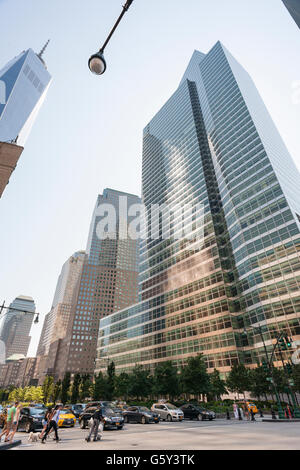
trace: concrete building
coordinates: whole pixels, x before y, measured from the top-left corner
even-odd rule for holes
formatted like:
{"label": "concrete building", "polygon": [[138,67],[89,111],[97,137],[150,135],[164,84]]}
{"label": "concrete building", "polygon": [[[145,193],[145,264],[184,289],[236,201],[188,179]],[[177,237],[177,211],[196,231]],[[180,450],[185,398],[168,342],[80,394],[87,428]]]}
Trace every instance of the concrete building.
{"label": "concrete building", "polygon": [[34,121],[45,98],[51,81],[51,76],[48,71],[43,58],[42,58],[45,48],[37,55],[32,49],[25,50],[18,56],[13,59],[0,70],[0,198],[9,180],[9,179],[17,164]]}
{"label": "concrete building", "polygon": [[33,380],[35,371],[36,363],[36,358],[31,357],[26,359],[23,355],[15,354],[6,360],[6,364],[0,365],[0,388],[7,388],[11,386],[20,387],[24,388],[25,387],[33,384]]}
{"label": "concrete building", "polygon": [[4,317],[0,334],[0,339],[5,345],[6,350],[5,355],[6,359],[15,354],[21,354],[26,356],[27,354],[31,339],[30,332],[34,318],[35,306],[34,300],[30,297],[20,295],[11,303],[7,312]]}
{"label": "concrete building", "polygon": [[[56,380],[63,378],[66,372],[85,374],[93,374],[95,367],[96,351],[100,318],[104,317],[115,311],[135,303],[138,299],[137,281],[138,277],[138,241],[122,237],[121,232],[127,229],[132,218],[122,213],[120,206],[125,200],[128,210],[135,204],[140,203],[140,197],[110,189],[105,189],[102,195],[98,196],[92,218],[86,252],[79,281],[69,298],[71,308],[67,311],[68,322],[52,327],[55,318],[59,318],[58,311],[61,307],[60,299],[66,295],[66,277],[64,268],[58,283],[54,299],[54,306],[45,323],[38,351],[47,355],[38,357],[36,376],[41,384],[46,374],[54,376]],[[99,236],[99,227],[105,218],[105,214],[101,212],[102,208],[108,206],[114,210],[116,223],[107,236]],[[63,330],[65,335],[57,334]]]}
{"label": "concrete building", "polygon": [[64,264],[60,275],[58,281],[51,310],[45,317],[44,323],[37,351],[38,358],[45,357],[45,360],[39,359],[36,366],[37,368],[36,376],[38,377],[41,383],[46,375],[56,375],[57,371],[55,365],[57,356],[59,352],[55,345],[60,344],[60,340],[66,338],[68,329],[70,325],[72,317],[72,310],[76,302],[79,285],[86,256],[85,251],[80,251],[73,254]]}
{"label": "concrete building", "polygon": [[[144,129],[142,183],[143,201],[148,208],[153,204],[204,204],[204,237],[198,236],[197,221],[199,217],[195,212],[195,237],[178,239],[172,236],[168,239],[153,240],[150,236],[141,242],[139,278],[140,302],[131,307],[112,314],[101,319],[96,372],[105,370],[108,360],[114,361],[118,372],[131,370],[138,363],[151,370],[159,363],[170,360],[178,367],[185,364],[189,357],[203,352],[209,373],[216,367],[225,375],[234,364],[241,363],[254,367],[264,356],[264,348],[259,331],[252,328],[260,326],[268,350],[272,351],[274,340],[280,331],[296,340],[300,339],[300,178],[296,167],[249,75],[219,41],[207,54],[195,51],[177,90]],[[180,225],[180,217],[174,216],[173,231]],[[275,365],[281,365],[280,358],[275,355]],[[243,337],[244,328],[248,329],[248,337]]]}

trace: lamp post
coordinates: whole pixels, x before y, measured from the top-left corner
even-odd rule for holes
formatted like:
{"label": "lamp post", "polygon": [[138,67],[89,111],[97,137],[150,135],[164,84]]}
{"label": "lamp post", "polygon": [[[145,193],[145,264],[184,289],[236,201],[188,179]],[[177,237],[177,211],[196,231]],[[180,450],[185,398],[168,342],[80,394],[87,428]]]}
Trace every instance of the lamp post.
{"label": "lamp post", "polygon": [[11,307],[6,307],[5,304],[5,300],[2,305],[0,307],[0,319],[1,321],[1,316],[3,312],[4,308],[6,310],[20,312],[26,314],[32,314],[36,315],[34,322],[36,325],[39,321],[39,313],[35,312],[23,311],[25,310],[18,309]]}
{"label": "lamp post", "polygon": [[[255,327],[251,325],[247,327],[253,330],[258,330],[259,333],[261,337],[264,348],[266,359],[266,364],[271,376],[272,377],[266,379],[269,380],[272,385],[273,385],[277,401],[279,419],[284,419],[285,415],[282,408],[280,399],[275,382],[273,375],[273,367],[272,360],[274,351],[274,349],[270,360],[269,357],[262,330],[261,325]],[[243,334],[244,336],[248,336],[247,330],[245,326]]]}
{"label": "lamp post", "polygon": [[90,71],[94,74],[98,75],[102,75],[105,71],[107,67],[106,62],[104,56],[104,51],[107,45],[118,26],[121,20],[130,7],[134,0],[127,0],[125,5],[123,6],[123,10],[106,40],[103,45],[99,50],[99,51],[91,56],[88,63]]}

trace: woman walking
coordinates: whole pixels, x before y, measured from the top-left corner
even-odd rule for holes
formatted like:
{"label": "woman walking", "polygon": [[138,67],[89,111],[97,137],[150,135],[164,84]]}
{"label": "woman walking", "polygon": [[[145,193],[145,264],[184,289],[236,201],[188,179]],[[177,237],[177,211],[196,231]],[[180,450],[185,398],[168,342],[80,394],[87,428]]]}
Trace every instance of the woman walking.
{"label": "woman walking", "polygon": [[8,437],[8,439],[11,443],[12,442],[16,432],[17,432],[20,415],[22,409],[22,405],[20,404],[19,403],[16,409],[16,412],[14,416],[12,426],[12,430]]}
{"label": "woman walking", "polygon": [[58,431],[57,433],[58,426],[57,424],[59,420],[60,411],[62,408],[62,406],[61,405],[57,405],[54,410],[51,414],[49,419],[49,423],[42,439],[42,443],[45,444],[45,441],[48,435],[53,428],[55,433],[55,438],[56,442],[59,442]]}
{"label": "woman walking", "polygon": [[42,422],[43,426],[43,428],[41,432],[38,437],[40,438],[38,439],[42,439],[45,433],[50,422],[50,418],[52,413],[52,408],[50,407],[48,407],[47,412],[46,410],[45,416]]}

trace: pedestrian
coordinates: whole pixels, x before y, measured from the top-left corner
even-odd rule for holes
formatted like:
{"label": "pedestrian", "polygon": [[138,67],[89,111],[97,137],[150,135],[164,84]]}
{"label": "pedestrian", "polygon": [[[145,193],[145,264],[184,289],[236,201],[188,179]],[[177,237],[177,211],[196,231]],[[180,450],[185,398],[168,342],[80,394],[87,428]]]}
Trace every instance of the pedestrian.
{"label": "pedestrian", "polygon": [[3,435],[5,435],[6,436],[4,442],[8,442],[9,440],[9,435],[12,430],[13,426],[14,417],[16,413],[17,407],[19,404],[19,402],[15,402],[15,404],[10,407],[7,411],[6,426],[0,437],[0,441]]}
{"label": "pedestrian", "polygon": [[7,436],[7,414],[8,410],[7,409],[4,415],[3,431],[2,432],[0,435],[0,443],[1,441],[3,436]]}
{"label": "pedestrian", "polygon": [[22,405],[20,404],[18,404],[16,409],[16,413],[14,415],[12,425],[12,430],[8,437],[8,439],[11,443],[12,442],[16,432],[17,432],[20,415],[22,409]]}
{"label": "pedestrian", "polygon": [[92,417],[92,425],[90,429],[90,431],[86,439],[85,440],[90,443],[92,434],[94,434],[93,442],[97,441],[98,434],[99,430],[99,426],[101,422],[102,424],[103,418],[101,408],[100,408],[96,410]]}
{"label": "pedestrian", "polygon": [[258,410],[260,414],[260,417],[263,418],[264,417],[263,412],[261,408],[258,409]]}
{"label": "pedestrian", "polygon": [[49,422],[50,424],[50,419],[52,412],[52,407],[48,407],[47,411],[46,411],[44,419],[42,420],[43,428],[41,432],[38,437],[40,438],[38,439],[42,439],[47,429]]}
{"label": "pedestrian", "polygon": [[253,410],[251,407],[250,411],[251,415],[251,421],[257,421],[255,419],[255,415]]}
{"label": "pedestrian", "polygon": [[287,419],[292,419],[292,415],[291,410],[288,404],[286,407],[286,415]]}
{"label": "pedestrian", "polygon": [[275,420],[277,419],[275,412],[273,408],[271,408],[271,411],[272,419],[276,419]]}
{"label": "pedestrian", "polygon": [[60,411],[63,407],[61,405],[57,405],[51,414],[49,418],[49,423],[41,441],[44,445],[45,444],[46,439],[51,430],[54,429],[55,437],[56,442],[59,442],[60,438],[59,440],[57,429],[58,429],[58,424],[57,424],[59,420]]}
{"label": "pedestrian", "polygon": [[243,420],[242,415],[241,409],[242,408],[238,407],[238,418],[239,420]]}
{"label": "pedestrian", "polygon": [[249,411],[247,406],[245,403],[244,408],[244,414],[247,420],[248,422],[250,418],[249,414]]}
{"label": "pedestrian", "polygon": [[238,407],[236,403],[234,403],[233,406],[233,410],[235,419],[239,419],[238,411]]}

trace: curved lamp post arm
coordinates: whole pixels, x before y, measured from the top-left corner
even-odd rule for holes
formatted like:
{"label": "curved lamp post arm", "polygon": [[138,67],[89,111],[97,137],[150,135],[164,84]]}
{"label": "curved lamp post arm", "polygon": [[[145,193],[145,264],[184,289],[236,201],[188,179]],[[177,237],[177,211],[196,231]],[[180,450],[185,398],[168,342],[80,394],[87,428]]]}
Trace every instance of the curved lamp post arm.
{"label": "curved lamp post arm", "polygon": [[102,55],[107,45],[118,26],[124,15],[128,10],[133,2],[133,0],[127,0],[126,4],[123,6],[123,10],[110,33],[102,47],[101,47],[99,51]]}
{"label": "curved lamp post arm", "polygon": [[41,315],[37,312],[32,312],[24,310],[13,308],[15,307],[7,307],[5,306],[5,302],[3,302],[3,303],[0,307],[0,319],[1,321],[3,311],[4,309],[7,310],[11,311],[20,312],[26,314],[31,314],[36,315],[36,317],[34,321],[34,323],[38,323],[39,321],[39,315]]}
{"label": "curved lamp post arm", "polygon": [[110,33],[103,45],[97,53],[92,55],[89,60],[88,65],[91,72],[97,75],[102,75],[105,71],[107,67],[106,62],[104,56],[104,51],[107,45],[114,33],[124,15],[128,10],[133,2],[133,0],[127,0],[123,8],[122,12]]}

